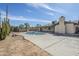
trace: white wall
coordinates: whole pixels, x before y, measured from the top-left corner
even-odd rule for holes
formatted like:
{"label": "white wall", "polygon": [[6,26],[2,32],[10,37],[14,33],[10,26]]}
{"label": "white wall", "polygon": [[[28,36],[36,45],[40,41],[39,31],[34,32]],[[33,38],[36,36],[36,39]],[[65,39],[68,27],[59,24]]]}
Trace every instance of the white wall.
{"label": "white wall", "polygon": [[55,28],[55,33],[59,33],[59,25],[56,25]]}
{"label": "white wall", "polygon": [[70,34],[75,33],[75,27],[73,23],[66,23],[66,25],[64,20],[66,19],[64,17],[60,17],[59,22],[59,24],[55,26],[55,33],[60,33],[65,34],[66,33]]}
{"label": "white wall", "polygon": [[65,32],[65,28],[64,19],[62,18],[59,20],[59,24],[55,26],[55,31],[56,33],[60,33],[64,34]]}
{"label": "white wall", "polygon": [[65,25],[59,25],[61,24],[55,26],[55,33],[60,33],[65,34]]}
{"label": "white wall", "polygon": [[73,23],[71,24],[66,24],[66,33],[71,34],[75,33],[75,27]]}

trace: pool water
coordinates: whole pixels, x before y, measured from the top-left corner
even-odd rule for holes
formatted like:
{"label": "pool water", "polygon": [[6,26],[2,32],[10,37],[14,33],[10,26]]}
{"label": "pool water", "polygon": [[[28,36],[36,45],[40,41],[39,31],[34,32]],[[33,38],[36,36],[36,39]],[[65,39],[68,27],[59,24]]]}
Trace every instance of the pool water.
{"label": "pool water", "polygon": [[27,32],[24,34],[33,35],[44,35],[45,33],[46,32],[42,32],[32,31],[31,32]]}

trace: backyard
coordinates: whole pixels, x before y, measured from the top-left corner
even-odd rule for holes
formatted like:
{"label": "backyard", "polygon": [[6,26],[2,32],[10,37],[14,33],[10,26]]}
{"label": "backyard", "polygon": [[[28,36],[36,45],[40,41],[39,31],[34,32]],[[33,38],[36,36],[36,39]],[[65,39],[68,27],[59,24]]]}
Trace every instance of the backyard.
{"label": "backyard", "polygon": [[[55,9],[54,11],[54,7],[51,6],[54,6],[53,2],[52,4],[42,4],[38,3],[40,4],[34,4],[36,3],[32,4],[31,3],[29,4],[24,4],[26,3],[20,4],[16,3],[12,4],[11,2],[11,4],[5,3],[7,4],[3,3],[5,4],[0,4],[0,9],[1,7],[0,14],[0,55],[5,56],[79,56],[79,19],[77,20],[75,19],[79,17],[78,13],[79,11],[78,11],[79,4],[73,4],[73,5],[72,7],[71,4],[66,5],[62,4],[58,4],[64,7],[62,8],[67,10],[64,11],[69,11],[66,13],[70,13],[66,15],[62,14],[63,10],[62,12],[59,11],[61,11],[60,7],[56,4],[54,4],[58,6],[55,7]],[[71,16],[76,16],[77,17],[73,20],[72,21],[73,17]],[[77,8],[73,7],[74,6],[78,6]],[[72,15],[72,12],[76,12],[74,13]],[[70,6],[73,8],[68,7]],[[39,7],[39,9],[36,8]],[[56,8],[57,7],[59,8],[56,9]],[[51,12],[51,13],[49,12],[50,10]],[[54,18],[51,17],[53,16]],[[69,16],[67,15],[71,15]]]}
{"label": "backyard", "polygon": [[[61,56],[72,56],[72,55],[76,55],[76,56],[79,55],[79,37],[62,36],[61,34],[60,36],[57,36],[58,35],[50,34],[50,33],[42,33],[42,32],[39,33],[39,32],[37,32],[33,34],[33,32],[28,34],[28,33],[19,33],[19,35],[21,35],[24,36],[24,38],[32,42],[33,43],[35,44],[52,55],[54,55],[54,56],[60,56],[61,55]],[[40,34],[41,33],[41,34]]]}
{"label": "backyard", "polygon": [[46,56],[51,55],[45,51],[31,42],[29,40],[25,40],[22,36],[18,36],[12,37],[12,34],[8,35],[10,36],[7,36],[5,40],[0,41],[0,56]]}

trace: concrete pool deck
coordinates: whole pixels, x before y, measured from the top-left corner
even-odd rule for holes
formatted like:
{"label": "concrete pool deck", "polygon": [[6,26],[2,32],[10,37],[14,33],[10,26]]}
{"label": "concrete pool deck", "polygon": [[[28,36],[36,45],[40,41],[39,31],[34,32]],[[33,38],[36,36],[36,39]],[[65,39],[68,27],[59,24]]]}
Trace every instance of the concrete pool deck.
{"label": "concrete pool deck", "polygon": [[79,38],[73,37],[57,36],[52,35],[54,34],[45,33],[44,35],[30,35],[22,33],[20,35],[24,36],[24,38],[32,42],[38,46],[52,55],[57,56],[79,56]]}

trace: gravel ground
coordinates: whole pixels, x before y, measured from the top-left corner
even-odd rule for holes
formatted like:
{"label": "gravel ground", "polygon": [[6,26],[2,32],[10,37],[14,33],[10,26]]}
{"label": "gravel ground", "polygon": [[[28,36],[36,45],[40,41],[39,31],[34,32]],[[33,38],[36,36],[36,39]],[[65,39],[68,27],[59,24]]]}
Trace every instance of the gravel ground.
{"label": "gravel ground", "polygon": [[8,35],[5,40],[0,41],[0,56],[49,56],[50,54],[40,48],[31,42],[27,40],[25,40],[22,36],[18,36],[12,37],[10,33],[9,37]]}

